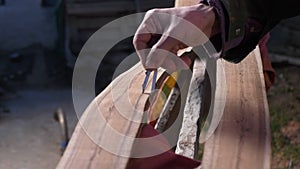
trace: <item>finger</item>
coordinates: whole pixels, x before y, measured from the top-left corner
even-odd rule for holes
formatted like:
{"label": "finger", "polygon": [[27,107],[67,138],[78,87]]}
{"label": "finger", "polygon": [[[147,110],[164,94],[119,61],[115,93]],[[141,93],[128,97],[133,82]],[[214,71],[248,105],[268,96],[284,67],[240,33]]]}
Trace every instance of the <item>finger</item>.
{"label": "finger", "polygon": [[192,47],[200,45],[208,41],[208,39],[202,31],[203,30],[199,28],[195,25],[187,20],[183,18],[177,17],[173,16],[175,17],[172,17],[172,23],[168,29],[167,28],[166,34],[171,37],[172,37],[181,41],[188,46],[192,46]]}
{"label": "finger", "polygon": [[133,43],[134,46],[138,56],[143,66],[145,67],[146,58],[148,54],[147,50],[144,50],[148,48],[148,45],[147,45],[151,38],[151,34],[149,33],[147,34],[137,34],[134,36]]}
{"label": "finger", "polygon": [[151,40],[153,36],[153,33],[157,32],[157,26],[154,22],[153,16],[154,10],[151,10],[147,12],[142,22],[138,28],[134,36],[133,40],[133,44],[141,61],[143,65],[145,65],[145,61],[148,54],[147,50],[144,50],[150,47],[148,45]]}
{"label": "finger", "polygon": [[[153,12],[154,14],[155,10],[151,10],[147,12],[142,22],[138,28],[134,36],[133,43],[135,46],[139,44],[139,43],[143,43],[144,45],[144,47],[147,47],[147,43],[150,41],[151,37],[152,34],[157,32],[158,29],[156,24],[154,22],[155,19],[153,18],[155,15],[153,17]],[[145,49],[146,48],[141,48],[141,49]]]}
{"label": "finger", "polygon": [[180,58],[173,54],[172,55],[171,57],[170,55],[170,59],[169,59],[160,66],[165,69],[166,69],[168,73],[173,73],[174,71],[178,71],[182,70],[189,69],[189,68],[192,63],[191,58],[190,60],[189,56],[185,55],[181,57]]}
{"label": "finger", "polygon": [[149,53],[149,54],[146,59],[145,67],[148,68],[157,68],[163,66],[161,65],[167,66],[168,64],[172,65],[172,57],[177,57],[177,53],[179,49],[184,48],[185,48],[186,45],[183,44],[179,41],[178,40],[171,37],[165,36],[161,36],[160,40],[153,46]]}
{"label": "finger", "polygon": [[177,46],[178,43],[179,42],[174,39],[163,35],[160,39],[152,48],[149,53],[148,57],[146,58],[146,62],[145,64],[146,68],[156,68],[160,67],[165,60],[168,55],[169,57],[169,53],[171,52],[174,53],[174,47]]}
{"label": "finger", "polygon": [[145,33],[143,34],[137,34],[134,36],[133,43],[136,50],[140,50],[145,49],[148,47],[147,45],[151,39],[151,35],[152,37],[151,33]]}
{"label": "finger", "polygon": [[189,56],[188,54],[184,54],[179,58],[189,67],[190,67],[193,61],[192,60]]}

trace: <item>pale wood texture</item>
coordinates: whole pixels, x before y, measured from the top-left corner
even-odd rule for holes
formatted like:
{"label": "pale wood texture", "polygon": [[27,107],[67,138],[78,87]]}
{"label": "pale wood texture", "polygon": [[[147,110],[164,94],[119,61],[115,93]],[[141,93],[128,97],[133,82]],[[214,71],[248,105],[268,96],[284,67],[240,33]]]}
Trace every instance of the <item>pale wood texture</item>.
{"label": "pale wood texture", "polygon": [[175,7],[185,6],[189,6],[198,4],[200,2],[197,0],[176,0],[175,3]]}
{"label": "pale wood texture", "polygon": [[[143,67],[139,64],[121,75],[116,79],[98,96],[94,99],[85,111],[80,120],[73,134],[69,144],[64,154],[57,167],[57,169],[92,169],[101,168],[110,169],[119,168],[123,169],[126,167],[131,151],[133,143],[133,139],[137,134],[144,115],[144,109],[149,93],[151,85],[147,86],[146,94],[142,94],[142,90],[141,85],[145,76]],[[121,157],[107,151],[108,149],[118,153],[126,157]],[[131,138],[120,137],[116,137],[115,132],[129,137]],[[163,71],[159,70],[158,77],[160,77]],[[106,144],[105,148],[100,145]],[[151,81],[152,77],[148,79]]]}
{"label": "pale wood texture", "polygon": [[262,69],[261,56],[257,47],[253,52],[249,54],[245,60],[238,64],[233,64],[224,62],[226,75],[227,88],[226,103],[224,113],[221,121],[216,131],[205,144],[205,149],[202,161],[202,168],[205,169],[258,169],[269,169],[271,156],[270,141],[269,114]]}

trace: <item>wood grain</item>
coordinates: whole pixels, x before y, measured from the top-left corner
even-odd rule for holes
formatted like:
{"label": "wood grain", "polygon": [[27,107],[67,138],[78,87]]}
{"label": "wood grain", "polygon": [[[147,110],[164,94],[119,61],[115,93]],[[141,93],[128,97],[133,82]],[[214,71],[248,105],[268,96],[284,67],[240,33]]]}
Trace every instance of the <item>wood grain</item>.
{"label": "wood grain", "polygon": [[189,6],[198,4],[200,2],[197,0],[176,0],[175,3],[175,7],[185,6]]}
{"label": "wood grain", "polygon": [[269,169],[271,156],[270,141],[269,114],[262,69],[261,57],[258,48],[257,48],[248,55],[246,59],[239,64],[233,64],[224,62],[225,66],[227,87],[226,103],[224,113],[221,121],[217,129],[210,139],[205,144],[205,149],[202,164],[203,169],[256,169]]}
{"label": "wood grain", "polygon": [[[99,167],[107,169],[120,168],[125,168],[128,162],[128,158],[131,154],[131,150],[133,143],[133,139],[137,134],[143,118],[145,105],[148,98],[147,91],[150,91],[150,86],[147,86],[146,93],[142,95],[141,87],[144,77],[144,68],[139,64],[121,75],[117,78],[99,95],[94,99],[85,111],[80,120],[73,134],[69,144],[64,154],[57,167],[57,169],[88,169],[99,168]],[[162,75],[163,70],[159,70],[158,77]],[[128,137],[121,137],[117,134],[123,135]],[[149,81],[152,80],[150,76]]]}

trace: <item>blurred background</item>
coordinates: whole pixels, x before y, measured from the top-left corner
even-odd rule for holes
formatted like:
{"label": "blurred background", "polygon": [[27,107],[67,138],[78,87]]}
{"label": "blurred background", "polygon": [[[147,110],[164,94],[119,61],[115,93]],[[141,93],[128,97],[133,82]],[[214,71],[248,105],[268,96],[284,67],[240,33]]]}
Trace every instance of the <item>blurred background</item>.
{"label": "blurred background", "polygon": [[[0,0],[0,131],[0,169],[51,169],[55,168],[67,141],[71,135],[77,122],[77,118],[73,108],[71,86],[73,66],[80,51],[84,44],[93,33],[107,23],[122,16],[138,12],[143,12],[156,7],[172,7],[175,0],[113,0],[107,1],[97,0]],[[268,96],[270,106],[272,138],[272,147],[273,153],[272,168],[281,169],[291,167],[300,169],[300,39],[300,16],[283,21],[271,33],[271,37],[268,43],[268,47],[272,63],[276,73],[276,81],[269,91]],[[95,82],[96,86],[95,94],[101,92],[110,82],[115,69],[122,60],[134,51],[131,38],[121,40],[107,53],[99,68]],[[121,27],[116,27],[115,31],[122,32]],[[103,43],[107,43],[111,39],[106,39]]]}

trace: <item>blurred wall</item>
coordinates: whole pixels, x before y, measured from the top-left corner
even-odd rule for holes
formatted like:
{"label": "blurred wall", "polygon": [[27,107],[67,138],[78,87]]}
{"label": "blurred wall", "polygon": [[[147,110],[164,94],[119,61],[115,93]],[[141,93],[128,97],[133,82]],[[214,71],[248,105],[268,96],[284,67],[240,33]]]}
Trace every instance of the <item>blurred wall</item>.
{"label": "blurred wall", "polygon": [[55,19],[55,11],[54,7],[43,7],[41,0],[6,0],[5,4],[0,6],[0,39],[1,41],[0,46],[0,50],[5,51],[10,51],[16,49],[22,48],[28,46],[32,44],[40,44],[45,47],[49,48],[53,48],[55,44],[56,36],[57,38]]}
{"label": "blurred wall", "polygon": [[271,36],[269,41],[268,46],[270,52],[287,56],[292,57],[300,58],[300,16],[296,16],[298,17],[291,18],[284,20],[271,31]]}

